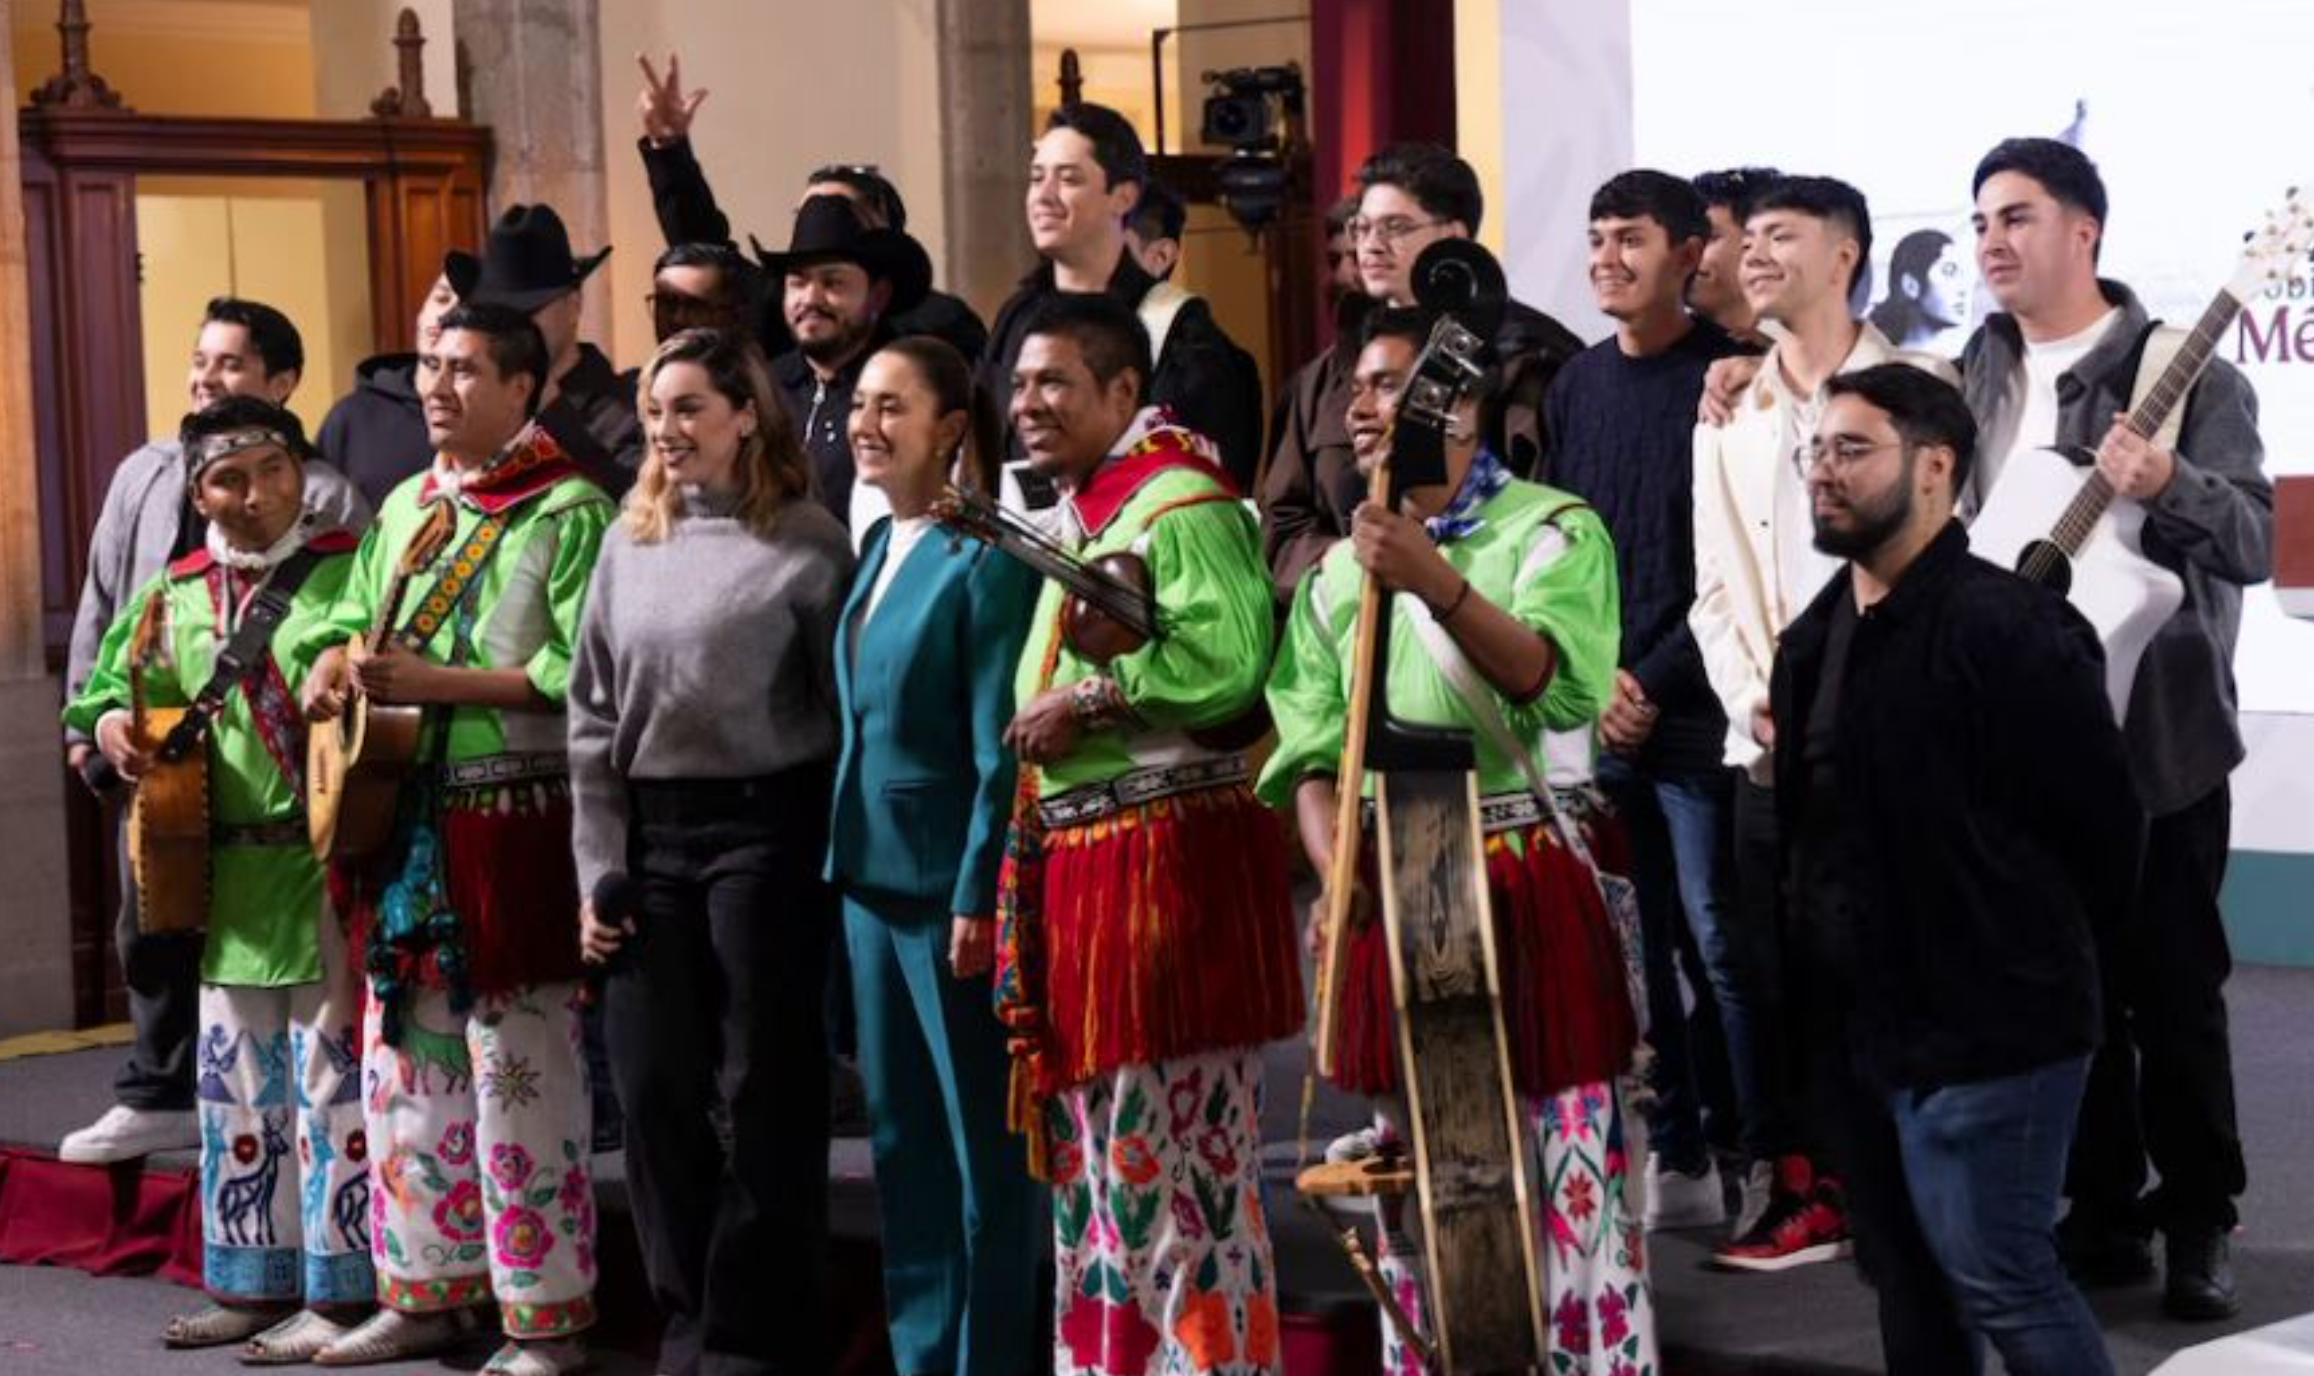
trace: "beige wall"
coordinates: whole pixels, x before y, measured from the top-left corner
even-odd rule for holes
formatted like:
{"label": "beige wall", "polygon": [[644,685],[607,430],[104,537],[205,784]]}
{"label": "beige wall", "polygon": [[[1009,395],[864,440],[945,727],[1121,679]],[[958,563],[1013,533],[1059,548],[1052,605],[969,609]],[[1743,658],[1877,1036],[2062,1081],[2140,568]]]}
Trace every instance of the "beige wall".
{"label": "beige wall", "polygon": [[[751,231],[773,250],[785,246],[803,179],[813,167],[832,162],[874,163],[902,190],[910,213],[909,229],[939,262],[944,251],[935,0],[883,0],[812,7],[809,25],[798,26],[800,4],[734,0],[608,0],[601,12],[604,123],[613,255],[599,277],[612,296],[617,361],[631,367],[646,358],[652,335],[643,299],[650,289],[650,265],[663,248],[636,144],[637,51],[648,51],[660,62],[670,49],[681,52],[686,86],[710,90],[694,130],[695,148],[742,247]],[[975,302],[985,313],[998,303]]]}
{"label": "beige wall", "polygon": [[[309,15],[304,5],[221,0],[88,0],[93,67],[139,112],[220,116],[311,117],[317,113]],[[48,0],[16,0],[11,7],[18,84],[29,91],[61,67],[60,39],[54,25],[56,6]]]}

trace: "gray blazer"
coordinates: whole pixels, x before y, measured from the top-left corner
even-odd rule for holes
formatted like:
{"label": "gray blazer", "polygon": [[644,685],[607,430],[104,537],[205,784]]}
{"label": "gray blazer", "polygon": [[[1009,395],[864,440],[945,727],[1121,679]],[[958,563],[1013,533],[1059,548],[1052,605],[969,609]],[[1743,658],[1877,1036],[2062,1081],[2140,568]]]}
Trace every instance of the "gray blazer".
{"label": "gray blazer", "polygon": [[[2137,673],[2124,732],[2140,801],[2155,818],[2180,811],[2219,787],[2244,756],[2232,663],[2240,625],[2243,588],[2273,576],[2273,487],[2263,470],[2255,391],[2239,371],[2221,359],[2213,360],[2187,399],[2172,482],[2146,506],[2144,553],[2182,578],[2186,602],[2155,636]],[[2143,346],[2153,321],[2128,288],[2108,280],[2100,288],[2122,314],[2115,327],[2059,381],[2058,443],[2094,448],[2128,404]],[[2013,317],[1996,313],[1969,340],[1962,357],[1965,395],[1988,447],[2006,446],[2023,408],[2022,339]]]}
{"label": "gray blazer", "polygon": [[[68,652],[66,701],[77,694],[90,676],[104,634],[129,598],[166,566],[177,543],[185,500],[185,478],[181,446],[173,439],[150,442],[124,459],[114,472],[91,538],[87,571],[78,604]],[[318,459],[306,462],[305,505],[321,514],[323,528],[338,527],[357,534],[369,524],[373,513],[366,499],[337,470]],[[90,739],[67,727],[64,734],[68,745]]]}

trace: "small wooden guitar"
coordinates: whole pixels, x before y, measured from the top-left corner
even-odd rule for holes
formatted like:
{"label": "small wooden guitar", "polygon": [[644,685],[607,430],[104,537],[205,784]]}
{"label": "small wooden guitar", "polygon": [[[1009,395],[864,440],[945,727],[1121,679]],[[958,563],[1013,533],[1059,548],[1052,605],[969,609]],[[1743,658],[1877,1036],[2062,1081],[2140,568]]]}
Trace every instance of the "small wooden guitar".
{"label": "small wooden guitar", "polygon": [[[2095,465],[2095,451],[2076,447],[2026,450],[2010,456],[1969,532],[1972,552],[2063,593],[2094,626],[2106,650],[2108,695],[2117,719],[2125,720],[2136,673],[2152,638],[2184,602],[2184,585],[2175,573],[2145,556],[2142,542],[2145,508],[2135,501],[2115,502],[2117,494]],[[2282,210],[2251,236],[2235,275],[2216,295],[2168,365],[2133,407],[2125,423],[2137,435],[2152,439],[2186,398],[2245,305],[2262,289],[2286,278],[2314,240],[2314,215],[2293,189]]]}
{"label": "small wooden guitar", "polygon": [[170,761],[162,758],[162,745],[189,708],[147,706],[144,679],[166,633],[165,596],[158,590],[147,602],[128,651],[132,737],[149,761],[137,783],[127,822],[132,873],[138,888],[138,924],[147,933],[191,932],[206,927],[210,893],[210,827],[208,753],[204,745]]}
{"label": "small wooden guitar", "polygon": [[[357,690],[350,693],[343,711],[331,722],[315,724],[309,733],[307,768],[309,833],[315,856],[326,863],[358,862],[374,856],[392,840],[401,789],[418,755],[423,714],[420,706],[374,703]],[[380,653],[395,632],[412,578],[433,564],[456,531],[453,505],[444,501],[414,535],[397,562],[395,574],[367,633],[351,642],[372,654]]]}

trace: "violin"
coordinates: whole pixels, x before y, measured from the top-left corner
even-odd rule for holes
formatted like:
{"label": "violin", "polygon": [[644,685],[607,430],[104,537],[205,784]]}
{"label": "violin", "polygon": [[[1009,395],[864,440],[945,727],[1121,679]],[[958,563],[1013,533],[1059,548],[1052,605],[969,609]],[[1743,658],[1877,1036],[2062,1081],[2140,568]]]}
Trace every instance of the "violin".
{"label": "violin", "polygon": [[1139,554],[1121,550],[1089,559],[1079,557],[1032,524],[983,495],[952,486],[933,504],[932,515],[955,536],[985,543],[1061,585],[1066,593],[1061,616],[1062,641],[1074,653],[1101,666],[1138,650],[1163,634],[1149,566]]}

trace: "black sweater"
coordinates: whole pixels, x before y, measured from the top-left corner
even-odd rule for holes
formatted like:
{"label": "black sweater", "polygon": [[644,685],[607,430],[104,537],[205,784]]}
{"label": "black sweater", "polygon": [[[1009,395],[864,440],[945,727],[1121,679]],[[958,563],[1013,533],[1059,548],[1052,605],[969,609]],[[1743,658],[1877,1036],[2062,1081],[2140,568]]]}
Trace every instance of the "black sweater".
{"label": "black sweater", "polygon": [[[1776,805],[1802,874],[1801,939],[1839,952],[1853,979],[1828,978],[1809,995],[1844,1005],[1852,1057],[1868,1085],[1927,1088],[2013,1075],[2092,1051],[2102,1034],[2094,928],[2119,916],[2134,894],[2144,829],[2121,739],[2103,688],[2103,655],[2091,626],[2057,595],[1971,555],[1958,522],[1948,525],[1882,599],[1855,619],[1827,750],[1813,766],[1802,748],[1776,751]],[[1844,568],[1781,637],[1770,693],[1779,741],[1808,741],[1836,599],[1854,599],[1852,572]],[[1827,777],[1838,797],[1812,796]]]}
{"label": "black sweater", "polygon": [[1661,715],[1638,761],[1643,768],[1680,774],[1716,770],[1723,762],[1726,721],[1685,618],[1695,598],[1692,473],[1697,408],[1709,364],[1744,349],[1717,327],[1700,320],[1669,349],[1641,359],[1626,356],[1614,336],[1581,352],[1561,369],[1546,396],[1544,480],[1592,504],[1613,538],[1621,593],[1622,629],[1621,667],[1633,674]]}

